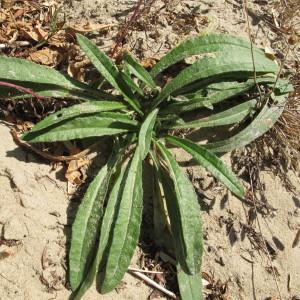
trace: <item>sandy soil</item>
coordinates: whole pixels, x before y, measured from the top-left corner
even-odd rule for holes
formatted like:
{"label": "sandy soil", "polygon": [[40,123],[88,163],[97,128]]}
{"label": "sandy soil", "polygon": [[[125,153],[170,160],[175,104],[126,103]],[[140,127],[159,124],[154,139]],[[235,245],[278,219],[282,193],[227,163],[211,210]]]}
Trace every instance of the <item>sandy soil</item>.
{"label": "sandy soil", "polygon": [[[199,193],[199,199],[203,200],[202,211],[204,226],[205,248],[203,270],[214,279],[216,290],[222,291],[227,282],[227,289],[223,294],[224,298],[211,297],[210,299],[258,299],[279,299],[278,287],[283,300],[300,298],[300,246],[292,247],[297,232],[300,228],[300,177],[291,172],[287,174],[297,188],[294,193],[287,191],[281,181],[269,171],[262,171],[261,176],[265,189],[257,220],[253,219],[254,210],[231,195],[201,168],[188,166],[187,171]],[[61,180],[59,169],[51,170],[51,166],[17,147],[12,139],[7,126],[0,124],[0,230],[1,234],[0,247],[0,299],[67,299],[69,294],[66,271],[67,267],[66,253],[70,236],[70,228],[78,204],[69,200],[66,183]],[[126,45],[141,59],[152,57],[158,58],[185,37],[198,34],[204,31],[226,32],[247,37],[245,18],[239,1],[174,1],[164,5],[164,1],[157,1],[154,9],[145,20],[141,20]],[[67,19],[88,20],[95,22],[117,24],[124,19],[136,1],[130,0],[83,0],[79,1],[71,0],[64,3]],[[120,289],[106,296],[99,296],[93,287],[83,299],[147,299],[153,290],[127,273]],[[267,6],[249,1],[251,21],[257,45],[264,47],[271,47],[278,52],[282,51],[277,42],[277,35],[265,25],[262,17]],[[114,27],[108,32],[93,36],[102,49],[107,50],[113,45],[118,28]],[[177,160],[186,161],[189,157],[180,151],[176,151]],[[230,164],[230,156],[226,155],[223,159]],[[135,264],[139,254],[137,253],[133,262]],[[268,251],[263,251],[266,243]]]}

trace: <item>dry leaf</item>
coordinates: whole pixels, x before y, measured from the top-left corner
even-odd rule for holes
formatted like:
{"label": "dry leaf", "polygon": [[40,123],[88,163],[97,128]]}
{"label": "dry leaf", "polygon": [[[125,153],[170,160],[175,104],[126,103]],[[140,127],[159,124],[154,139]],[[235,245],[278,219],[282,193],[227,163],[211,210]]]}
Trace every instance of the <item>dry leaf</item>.
{"label": "dry leaf", "polygon": [[153,58],[148,58],[146,59],[145,59],[141,61],[141,65],[145,68],[151,68],[156,64],[156,60]]}
{"label": "dry leaf", "polygon": [[28,31],[24,30],[22,30],[22,32],[24,36],[33,40],[37,42],[39,42],[43,40],[45,40],[48,35],[42,28],[35,27]]}
{"label": "dry leaf", "polygon": [[6,18],[6,14],[2,11],[0,9],[0,23],[5,22],[7,17]]}
{"label": "dry leaf", "polygon": [[70,161],[68,168],[65,175],[66,179],[71,183],[76,185],[80,185],[83,181],[82,177],[83,177],[81,170],[82,167],[87,166],[91,163],[90,162],[87,158],[81,158],[79,159]]}
{"label": "dry leaf", "polygon": [[87,21],[86,22],[80,23],[69,23],[71,24],[67,25],[66,30],[68,30],[74,33],[84,33],[96,31],[100,31],[106,29],[108,29],[116,25],[112,24],[102,24],[94,23]]}
{"label": "dry leaf", "polygon": [[49,66],[55,66],[61,62],[63,57],[62,58],[62,54],[55,50],[52,50],[48,48],[44,48],[44,49],[36,51],[36,52],[30,54],[29,57],[30,60],[37,63]]}
{"label": "dry leaf", "polygon": [[274,50],[271,48],[267,46],[264,48],[265,55],[269,58],[269,59],[274,60],[276,59]]}

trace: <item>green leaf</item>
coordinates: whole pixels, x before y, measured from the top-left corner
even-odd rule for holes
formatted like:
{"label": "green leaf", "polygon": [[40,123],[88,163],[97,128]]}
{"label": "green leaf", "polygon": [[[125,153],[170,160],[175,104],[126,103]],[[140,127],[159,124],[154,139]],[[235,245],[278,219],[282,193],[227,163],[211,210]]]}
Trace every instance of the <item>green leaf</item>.
{"label": "green leaf", "polygon": [[98,137],[108,135],[115,135],[117,134],[136,130],[137,122],[128,118],[127,115],[115,113],[93,113],[95,114],[86,115],[69,119],[48,127],[44,129],[38,130],[33,129],[27,133],[23,135],[22,139],[31,142],[44,142],[65,141],[74,139],[78,139],[90,137]]}
{"label": "green leaf", "polygon": [[206,128],[220,126],[229,125],[234,124],[240,122],[248,116],[255,107],[257,103],[256,99],[252,99],[243,103],[226,110],[219,113],[213,114],[211,116],[198,120],[190,122],[184,124],[172,125],[165,127],[168,128],[174,129],[185,128]]}
{"label": "green leaf", "polygon": [[[253,75],[253,63],[251,54],[245,51],[239,51],[232,52],[219,52],[214,54],[215,57],[206,57],[197,61],[192,65],[186,68],[178,75],[166,85],[156,99],[153,106],[155,107],[162,101],[174,92],[187,85],[198,80],[215,80],[215,77],[237,74],[246,74],[248,77]],[[278,66],[272,61],[259,55],[255,56],[255,68],[257,74],[274,73],[278,72]]]}
{"label": "green leaf", "polygon": [[141,65],[127,52],[125,52],[123,58],[124,62],[125,61],[128,68],[131,73],[133,74],[140,80],[153,89],[156,89],[156,85],[149,72]]}
{"label": "green leaf", "polygon": [[[31,89],[42,96],[61,98],[70,98],[92,100],[108,100],[113,99],[110,95],[91,88],[87,85],[59,72],[54,69],[39,65],[24,59],[0,56],[0,81],[8,82],[27,88]],[[23,96],[27,94],[14,89],[1,86],[0,91],[2,96],[9,96],[11,97],[16,95]]]}
{"label": "green leaf", "polygon": [[156,142],[157,147],[161,153],[169,171],[172,182],[166,178],[169,176],[161,176],[161,178],[166,199],[171,228],[174,241],[176,255],[182,269],[189,274],[197,274],[200,270],[202,253],[203,249],[202,242],[202,228],[200,210],[196,193],[192,184],[185,175],[172,155],[162,143]]}
{"label": "green leaf", "polygon": [[144,92],[143,91],[133,80],[130,76],[131,75],[125,74],[127,73],[122,73],[122,75],[121,75],[126,83],[131,89],[131,90],[136,92],[137,93],[141,96],[144,96]]}
{"label": "green leaf", "polygon": [[250,81],[240,83],[235,81],[231,82],[223,82],[212,84],[201,90],[194,93],[188,94],[184,94],[180,96],[179,101],[172,103],[165,108],[160,111],[160,115],[175,113],[182,113],[205,107],[208,105],[213,105],[223,101],[237,96],[246,92],[255,86],[254,80],[248,80]]}
{"label": "green leaf", "polygon": [[107,253],[107,262],[105,268],[105,272],[101,287],[101,293],[107,293],[114,289],[116,286],[122,279],[129,266],[137,244],[139,235],[142,216],[142,202],[143,198],[142,179],[142,162],[139,148],[137,147],[134,155],[128,165],[118,192],[118,197],[120,197],[120,207],[117,214],[115,225],[111,234],[112,238],[112,241]]}
{"label": "green leaf", "polygon": [[120,190],[123,179],[125,173],[125,169],[123,168],[116,181],[110,194],[102,221],[98,246],[97,250],[96,255],[87,275],[79,289],[75,294],[74,300],[80,300],[86,291],[90,288],[94,281],[98,272],[100,267],[106,262],[105,251],[109,246],[111,241],[112,235],[112,229],[115,225],[117,215],[119,208],[121,198],[120,195]]}
{"label": "green leaf", "polygon": [[33,131],[37,131],[48,127],[61,122],[75,117],[79,117],[88,114],[99,112],[118,110],[126,108],[124,104],[118,102],[108,101],[91,101],[71,106],[71,107],[64,108],[55,113],[52,114],[47,117],[34,126]]}
{"label": "green leaf", "polygon": [[119,71],[112,61],[94,44],[87,38],[80,34],[77,34],[77,39],[80,46],[90,60],[97,69],[113,87],[117,89],[124,97],[129,104],[138,112],[142,114],[140,105],[136,99]]}
{"label": "green leaf", "polygon": [[276,104],[270,105],[266,103],[260,112],[248,126],[233,136],[225,140],[215,142],[204,145],[204,147],[212,152],[217,153],[224,153],[229,152],[237,148],[240,148],[250,143],[254,140],[261,136],[274,126],[281,115],[284,109],[285,100],[287,96],[286,94],[275,96]]}
{"label": "green leaf", "polygon": [[177,276],[179,287],[181,299],[186,300],[203,300],[202,285],[202,279],[200,274],[191,275],[187,274],[178,266],[177,269]]}
{"label": "green leaf", "polygon": [[70,281],[73,292],[77,289],[84,278],[93,259],[93,256],[96,249],[95,245],[99,235],[100,225],[103,214],[103,206],[107,193],[111,176],[118,157],[115,157],[110,159],[108,163],[103,167],[94,179],[87,190],[76,215],[76,218],[72,227],[72,237],[69,257],[70,275]]}
{"label": "green leaf", "polygon": [[[222,34],[210,34],[208,35],[202,35],[189,39],[181,43],[164,56],[151,70],[151,74],[154,78],[161,72],[170,66],[188,57],[205,53],[220,52],[218,51],[234,52],[239,49],[244,49],[249,51],[249,55],[251,56],[251,44],[247,41],[241,38],[233,36]],[[264,55],[264,52],[255,47],[252,48],[256,54]]]}
{"label": "green leaf", "polygon": [[156,119],[158,113],[158,109],[156,109],[149,113],[149,114],[143,123],[140,130],[139,135],[139,142],[138,142],[142,159],[145,159],[150,149],[152,135],[153,129],[155,125]]}
{"label": "green leaf", "polygon": [[230,168],[225,165],[218,157],[203,147],[194,143],[189,140],[176,137],[168,136],[166,139],[167,141],[176,146],[180,147],[190,154],[191,154],[194,159],[201,165],[205,168],[216,178],[220,181],[231,191],[236,195],[241,198],[243,198],[245,194],[245,191],[242,185],[237,178]]}

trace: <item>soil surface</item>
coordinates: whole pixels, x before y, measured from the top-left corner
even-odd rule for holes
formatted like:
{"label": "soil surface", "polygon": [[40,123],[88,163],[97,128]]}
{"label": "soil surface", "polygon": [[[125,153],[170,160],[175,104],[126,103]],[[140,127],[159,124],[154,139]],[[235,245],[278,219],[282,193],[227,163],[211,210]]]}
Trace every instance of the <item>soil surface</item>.
{"label": "soil surface", "polygon": [[[300,183],[299,174],[288,171],[286,175],[296,188],[293,192],[287,189],[281,180],[269,170],[261,171],[260,178],[264,191],[254,191],[259,200],[256,207],[247,205],[230,194],[201,168],[189,165],[187,172],[195,186],[202,204],[202,211],[205,248],[202,271],[213,284],[205,289],[207,299],[258,300],[274,299],[293,300],[300,298],[300,245],[294,242],[300,227]],[[70,294],[67,276],[67,258],[70,236],[70,230],[79,202],[72,201],[68,193],[67,184],[60,176],[60,166],[54,170],[48,163],[21,149],[14,142],[7,125],[0,123],[0,233],[0,299],[67,299]],[[132,52],[141,60],[160,57],[185,37],[205,32],[224,32],[248,38],[247,26],[241,1],[163,1],[157,0],[149,12],[139,20],[124,47]],[[114,44],[119,28],[132,12],[137,1],[131,0],[70,0],[62,3],[67,21],[78,20],[114,25],[107,32],[90,34],[102,50],[108,51]],[[270,12],[273,6],[266,1],[248,1],[252,35],[257,45],[265,49],[273,49],[274,53],[280,57],[284,57],[284,48],[275,31],[268,25]],[[127,273],[120,287],[108,295],[99,295],[94,287],[87,293],[84,299],[146,299],[165,296],[156,293],[142,282]],[[175,150],[175,155],[179,161],[185,162],[190,159],[183,151]],[[138,250],[131,265],[137,267],[140,254]],[[230,154],[222,158],[231,165]],[[249,187],[251,183],[245,179],[244,184]]]}

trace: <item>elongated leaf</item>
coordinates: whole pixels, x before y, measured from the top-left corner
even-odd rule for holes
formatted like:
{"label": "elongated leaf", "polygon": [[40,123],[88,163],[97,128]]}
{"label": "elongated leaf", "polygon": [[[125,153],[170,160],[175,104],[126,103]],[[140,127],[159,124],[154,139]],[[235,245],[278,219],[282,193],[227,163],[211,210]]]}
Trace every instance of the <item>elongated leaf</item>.
{"label": "elongated leaf", "polygon": [[187,274],[178,266],[177,269],[177,275],[180,293],[181,299],[186,300],[203,300],[202,285],[202,279],[200,274],[191,275]]}
{"label": "elongated leaf", "polygon": [[120,203],[120,207],[117,216],[116,222],[112,232],[112,241],[109,249],[107,253],[107,263],[105,267],[105,273],[100,292],[105,293],[109,292],[115,288],[117,284],[121,281],[124,275],[127,270],[137,245],[139,234],[142,215],[142,201],[143,197],[142,180],[142,162],[139,148],[137,147],[134,155],[128,166],[121,184],[118,196],[121,198]]}
{"label": "elongated leaf", "polygon": [[203,146],[212,152],[217,153],[223,153],[231,151],[237,148],[241,148],[261,136],[269,130],[277,121],[281,115],[284,109],[285,100],[288,94],[283,94],[275,97],[276,104],[270,106],[266,104],[261,111],[247,127],[228,139],[207,144]]}
{"label": "elongated leaf", "polygon": [[193,156],[196,161],[205,168],[215,177],[220,181],[231,191],[240,198],[244,197],[245,191],[243,187],[235,175],[230,168],[225,165],[217,156],[203,147],[194,143],[189,140],[176,137],[169,136],[165,139],[172,144],[182,148],[183,149]]}
{"label": "elongated leaf", "polygon": [[127,52],[126,51],[123,57],[123,58],[127,65],[131,73],[133,74],[140,80],[149,86],[150,88],[155,89],[156,87],[156,85],[149,72],[141,65]]}
{"label": "elongated leaf", "polygon": [[[212,34],[207,35],[203,35],[189,39],[181,43],[164,56],[151,70],[151,74],[154,78],[162,71],[174,64],[188,57],[205,53],[209,53],[223,51],[232,52],[232,53],[241,48],[244,49],[249,50],[249,55],[251,55],[251,44],[247,41],[241,38],[233,36],[228,35]],[[264,55],[264,52],[255,47],[252,48],[256,54]]]}
{"label": "elongated leaf", "polygon": [[[57,71],[51,68],[36,64],[27,60],[23,59],[1,56],[0,57],[0,81],[8,82],[27,88],[31,89],[42,96],[49,96],[59,98],[66,98],[66,97],[78,99],[95,100],[108,100],[113,99],[110,95],[91,88],[87,85]],[[12,97],[18,95],[20,96],[26,94],[17,90],[1,86],[0,91],[2,96],[10,96]]]}
{"label": "elongated leaf", "polygon": [[139,94],[140,96],[144,96],[144,93],[142,89],[137,85],[131,77],[129,73],[129,75],[126,73],[122,73],[121,75],[126,83],[131,89],[133,91]]}
{"label": "elongated leaf", "polygon": [[117,110],[127,108],[124,104],[118,102],[108,101],[91,101],[71,106],[71,107],[64,108],[59,111],[55,113],[50,115],[44,119],[34,126],[33,131],[37,131],[48,127],[61,122],[75,117],[79,117],[84,115],[93,113]]}
{"label": "elongated leaf", "polygon": [[201,90],[195,93],[180,96],[179,100],[169,105],[165,108],[160,111],[160,115],[175,113],[182,113],[204,107],[211,106],[218,103],[231,98],[237,96],[246,92],[255,86],[253,79],[249,81],[240,83],[235,81],[233,82],[223,82],[212,84]]}
{"label": "elongated leaf", "polygon": [[140,130],[139,135],[139,146],[142,159],[145,159],[150,149],[152,134],[156,119],[158,113],[158,109],[156,109],[149,113],[149,114],[143,123]]}
{"label": "elongated leaf", "polygon": [[111,233],[116,221],[116,219],[119,208],[121,198],[120,195],[120,190],[123,179],[125,173],[125,169],[123,168],[117,179],[111,192],[109,197],[103,218],[101,226],[100,234],[99,243],[97,251],[96,256],[90,269],[87,275],[79,289],[75,294],[74,300],[80,300],[86,291],[90,288],[94,281],[101,265],[105,263],[105,251],[109,246],[109,241],[111,238]]}
{"label": "elongated leaf", "polygon": [[77,33],[77,39],[80,46],[85,53],[97,69],[113,87],[117,89],[124,97],[129,104],[138,112],[142,114],[139,103],[136,100],[130,89],[124,80],[124,79],[119,71],[112,61],[94,44],[87,38]]}
{"label": "elongated leaf", "polygon": [[114,135],[125,132],[132,131],[136,129],[137,122],[126,117],[126,115],[114,113],[98,113],[69,119],[68,119],[52,126],[47,127],[47,128],[35,131],[34,129],[23,135],[22,139],[26,141],[35,142],[45,142],[64,141],[68,140],[109,135]]}
{"label": "elongated leaf", "polygon": [[180,128],[206,128],[220,126],[229,125],[234,124],[240,122],[248,116],[255,107],[257,103],[256,99],[252,99],[222,112],[216,114],[212,114],[212,115],[203,119],[182,124],[167,126],[167,128],[177,129]]}
{"label": "elongated leaf", "polygon": [[[157,106],[162,101],[175,91],[197,80],[204,80],[210,78],[214,79],[215,76],[238,74],[248,74],[249,77],[253,72],[253,63],[251,55],[245,51],[237,51],[233,53],[227,52],[221,52],[215,53],[215,57],[211,58],[206,57],[197,61],[192,65],[183,70],[180,74],[167,84],[155,100],[155,104],[152,106]],[[278,71],[278,66],[272,61],[259,55],[255,56],[255,67],[257,74],[274,73]]]}
{"label": "elongated leaf", "polygon": [[174,242],[176,255],[182,269],[189,274],[195,274],[200,271],[202,252],[202,229],[200,211],[196,193],[195,192],[193,186],[181,169],[172,155],[162,143],[158,142],[156,144],[163,156],[169,171],[173,186],[167,181],[167,176],[161,176],[163,187],[165,193],[168,211]]}
{"label": "elongated leaf", "polygon": [[71,247],[69,256],[70,274],[70,281],[73,292],[76,290],[84,278],[92,261],[94,253],[96,249],[96,241],[99,235],[100,228],[100,224],[103,214],[103,205],[107,193],[110,180],[117,157],[114,157],[103,167],[90,185],[84,197],[77,213],[75,221],[72,227],[72,236]]}

